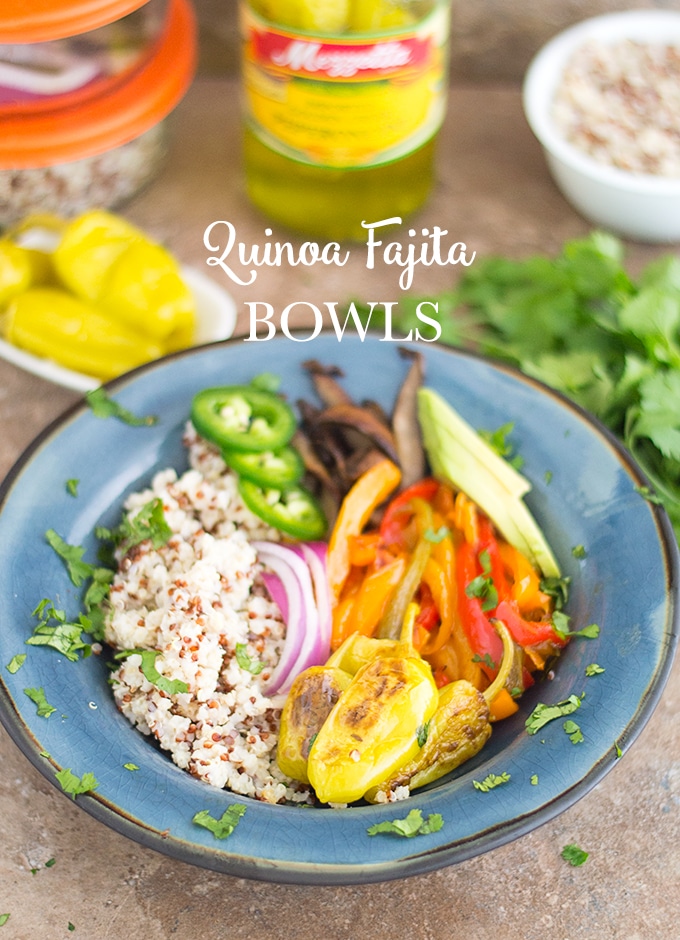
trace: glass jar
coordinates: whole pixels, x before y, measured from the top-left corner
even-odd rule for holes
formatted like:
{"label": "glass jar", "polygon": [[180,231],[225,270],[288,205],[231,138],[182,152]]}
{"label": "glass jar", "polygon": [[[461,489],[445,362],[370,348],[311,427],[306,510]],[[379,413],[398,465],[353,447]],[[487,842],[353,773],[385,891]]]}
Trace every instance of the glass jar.
{"label": "glass jar", "polygon": [[[50,212],[65,216],[76,215],[94,206],[114,208],[133,196],[156,174],[165,153],[165,120],[187,90],[195,72],[197,45],[195,16],[190,0],[149,0],[142,8],[126,14],[125,18],[84,33],[34,43],[2,44],[0,53],[0,227],[10,226],[32,212]],[[0,39],[8,35],[4,10],[0,12]],[[93,5],[80,0],[73,5],[91,9]],[[64,3],[56,12],[64,15],[70,3]],[[50,82],[50,69],[61,81]],[[130,0],[117,0],[119,5],[130,7]],[[69,28],[77,28],[71,16]]]}
{"label": "glass jar", "polygon": [[247,192],[253,204],[272,220],[304,235],[323,238],[363,240],[367,234],[361,222],[408,217],[424,204],[432,189],[436,138],[444,118],[446,105],[450,0],[339,0],[323,3],[308,0],[240,0],[245,121],[244,134],[244,164]]}

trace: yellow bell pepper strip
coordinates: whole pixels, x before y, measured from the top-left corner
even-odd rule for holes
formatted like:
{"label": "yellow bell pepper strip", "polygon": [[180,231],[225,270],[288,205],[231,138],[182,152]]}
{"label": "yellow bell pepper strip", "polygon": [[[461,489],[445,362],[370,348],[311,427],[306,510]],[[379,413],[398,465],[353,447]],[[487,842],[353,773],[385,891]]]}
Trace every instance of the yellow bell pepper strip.
{"label": "yellow bell pepper strip", "polygon": [[420,739],[437,706],[439,695],[429,666],[415,651],[405,635],[412,632],[417,606],[411,605],[400,642],[393,652],[377,656],[358,671],[320,729],[310,749],[307,768],[309,780],[319,800],[325,803],[352,803],[394,774],[398,768],[415,757],[421,745]]}
{"label": "yellow bell pepper strip", "polygon": [[327,573],[333,606],[338,603],[343,586],[351,568],[350,557],[350,538],[361,533],[373,512],[399,484],[401,477],[401,472],[395,463],[386,458],[379,461],[363,473],[353,485],[343,500],[330,537],[327,560]]}
{"label": "yellow bell pepper strip", "polygon": [[334,649],[351,633],[357,632],[366,636],[372,635],[385,610],[387,604],[402,577],[406,564],[405,556],[401,556],[388,564],[366,573],[357,591],[353,596],[353,601],[346,617],[342,619],[342,629],[338,618],[337,628],[332,637],[331,648]]}
{"label": "yellow bell pepper strip", "polygon": [[177,263],[171,254],[121,217],[103,210],[92,210],[65,224],[58,244],[53,253],[53,261],[60,281],[75,295],[110,312],[125,323],[157,341],[170,342],[175,349],[179,336],[186,337],[194,317],[194,303],[192,294],[183,280]]}
{"label": "yellow bell pepper strip", "polygon": [[337,701],[350,684],[352,676],[341,669],[326,665],[309,667],[294,679],[282,711],[277,748],[277,763],[282,772],[292,779],[308,784],[307,763],[311,744]]}
{"label": "yellow bell pepper strip", "polygon": [[58,288],[36,287],[27,290],[10,302],[3,318],[3,333],[7,341],[36,355],[55,360],[65,366],[104,381],[161,355],[162,351],[158,345],[113,320],[91,305],[74,298]]}

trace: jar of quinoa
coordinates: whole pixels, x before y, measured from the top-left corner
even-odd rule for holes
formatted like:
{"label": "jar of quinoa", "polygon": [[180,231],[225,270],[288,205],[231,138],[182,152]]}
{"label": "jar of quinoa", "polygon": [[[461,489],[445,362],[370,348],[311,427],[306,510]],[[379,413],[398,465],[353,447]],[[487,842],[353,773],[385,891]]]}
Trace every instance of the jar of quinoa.
{"label": "jar of quinoa", "polygon": [[155,176],[165,153],[167,117],[185,93],[194,75],[197,49],[195,16],[190,0],[105,0],[94,4],[89,0],[63,0],[56,9],[53,0],[34,0],[29,15],[23,0],[3,0],[0,22],[0,228],[11,225],[33,212],[50,212],[69,217],[93,207],[115,208],[131,197]]}

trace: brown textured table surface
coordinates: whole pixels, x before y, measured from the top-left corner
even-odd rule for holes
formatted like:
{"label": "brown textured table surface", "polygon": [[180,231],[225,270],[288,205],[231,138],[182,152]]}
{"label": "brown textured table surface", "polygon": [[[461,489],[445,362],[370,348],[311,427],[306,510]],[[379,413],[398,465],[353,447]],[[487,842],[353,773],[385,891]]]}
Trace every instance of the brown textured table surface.
{"label": "brown textured table surface", "polygon": [[[576,805],[536,831],[486,855],[431,874],[382,884],[347,887],[294,887],[246,881],[190,867],[142,848],[94,820],[47,783],[0,729],[0,912],[12,914],[0,933],[4,940],[58,940],[62,938],[166,940],[170,938],[326,940],[393,938],[493,940],[498,937],[529,940],[646,940],[680,936],[680,666],[677,662],[658,707],[642,734],[610,774]],[[439,225],[480,255],[501,252],[518,258],[535,251],[557,252],[565,239],[585,234],[590,227],[568,207],[550,180],[539,149],[523,120],[519,90],[513,87],[454,88],[440,148],[436,193],[417,225]],[[233,81],[198,80],[174,116],[171,154],[159,179],[124,212],[168,244],[184,262],[204,265],[203,229],[215,219],[231,220],[244,243],[262,241],[265,222],[251,210],[241,188],[237,86]],[[222,279],[239,308],[238,334],[248,331],[245,300],[267,300],[279,308],[295,301],[345,300],[351,295],[398,301],[397,272],[392,267],[367,271],[359,250],[345,269],[261,269],[256,284],[245,289]],[[4,475],[31,439],[78,396],[0,361],[0,473]],[[416,273],[415,290],[439,291],[458,276],[455,268],[427,268]],[[633,273],[667,248],[628,244],[627,259]],[[577,843],[591,853],[586,865],[574,869],[559,857],[566,843]]]}

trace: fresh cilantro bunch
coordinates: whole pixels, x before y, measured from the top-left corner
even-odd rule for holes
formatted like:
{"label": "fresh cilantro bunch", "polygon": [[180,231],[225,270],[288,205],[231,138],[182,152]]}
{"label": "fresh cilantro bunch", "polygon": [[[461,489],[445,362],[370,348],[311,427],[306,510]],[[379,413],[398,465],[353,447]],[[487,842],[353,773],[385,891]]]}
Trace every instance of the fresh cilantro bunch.
{"label": "fresh cilantro bunch", "polygon": [[[495,256],[477,260],[464,274],[457,287],[429,300],[437,300],[442,343],[480,351],[508,362],[563,393],[596,416],[623,441],[648,476],[680,535],[680,257],[671,254],[649,264],[634,281],[625,270],[623,244],[615,236],[596,231],[583,239],[568,241],[555,259],[540,254],[520,261]],[[415,316],[416,306],[424,298],[408,298],[393,315],[394,326],[404,331],[422,325]]]}

